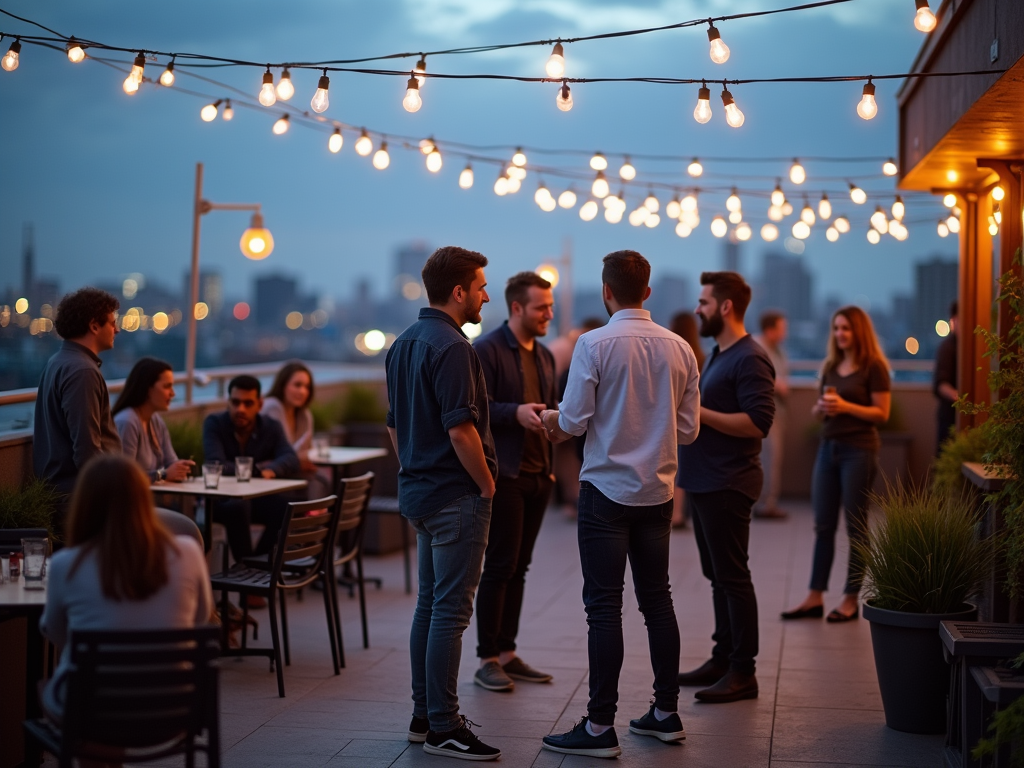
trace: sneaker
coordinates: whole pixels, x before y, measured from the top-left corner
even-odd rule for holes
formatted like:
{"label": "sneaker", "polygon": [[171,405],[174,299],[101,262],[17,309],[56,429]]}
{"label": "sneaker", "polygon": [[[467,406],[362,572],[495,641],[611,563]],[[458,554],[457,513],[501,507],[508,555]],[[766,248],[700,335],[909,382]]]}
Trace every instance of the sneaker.
{"label": "sneaker", "polygon": [[620,755],[621,751],[614,729],[610,728],[598,736],[593,736],[585,729],[589,718],[585,716],[568,732],[561,734],[547,736],[543,738],[543,748],[556,752],[602,758],[614,758]]}
{"label": "sneaker", "polygon": [[536,670],[524,662],[517,656],[501,667],[508,677],[517,680],[535,683],[547,683],[552,681],[552,675]]}
{"label": "sneaker", "polygon": [[414,743],[421,743],[425,742],[429,729],[429,723],[427,718],[413,716],[408,731],[408,741]]}
{"label": "sneaker", "polygon": [[513,690],[515,685],[511,678],[508,676],[497,661],[490,661],[478,669],[474,675],[474,683],[482,687],[487,690],[500,692]]}
{"label": "sneaker", "polygon": [[678,714],[674,712],[663,720],[658,720],[655,714],[655,707],[653,703],[648,713],[641,718],[630,721],[629,729],[632,733],[654,737],[665,742],[685,740],[685,732]]}
{"label": "sneaker", "polygon": [[450,731],[440,732],[428,731],[424,743],[423,749],[426,753],[465,760],[478,761],[497,760],[501,755],[500,750],[489,746],[480,741],[469,729],[476,725],[463,716],[461,726]]}

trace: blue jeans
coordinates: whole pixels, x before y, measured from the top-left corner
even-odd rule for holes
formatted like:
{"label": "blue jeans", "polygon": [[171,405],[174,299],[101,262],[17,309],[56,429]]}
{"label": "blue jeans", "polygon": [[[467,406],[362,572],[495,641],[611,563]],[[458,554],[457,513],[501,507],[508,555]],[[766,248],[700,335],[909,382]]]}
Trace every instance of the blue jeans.
{"label": "blue jeans", "polygon": [[865,542],[867,535],[868,498],[877,472],[877,452],[838,441],[825,439],[821,441],[813,472],[812,499],[816,536],[810,590],[826,591],[835,551],[835,536],[838,525],[840,506],[845,510],[847,531],[851,548],[844,594],[854,595],[860,592],[863,574],[863,563],[854,544]]}
{"label": "blue jeans", "polygon": [[590,698],[587,715],[597,725],[613,725],[618,697],[617,687],[623,659],[622,611],[625,568],[628,557],[632,571],[637,599],[647,627],[654,682],[655,705],[664,712],[677,711],[680,638],[670,591],[668,572],[672,501],[652,506],[625,506],[609,499],[590,483],[584,480],[581,484],[578,506],[578,537],[584,581],[583,598],[587,615],[590,674]]}
{"label": "blue jeans", "polygon": [[491,500],[470,494],[428,517],[408,521],[417,533],[419,580],[418,597],[411,628],[410,645],[414,715],[428,718],[430,729],[436,732],[448,731],[461,726],[457,688],[462,646],[462,636],[471,619],[474,594],[480,578],[484,552],[486,548],[491,515]]}

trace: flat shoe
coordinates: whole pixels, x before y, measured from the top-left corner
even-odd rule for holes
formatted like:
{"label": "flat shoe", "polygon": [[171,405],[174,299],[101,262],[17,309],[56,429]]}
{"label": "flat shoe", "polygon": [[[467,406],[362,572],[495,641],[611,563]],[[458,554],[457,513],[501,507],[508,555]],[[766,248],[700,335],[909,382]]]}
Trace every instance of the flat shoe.
{"label": "flat shoe", "polygon": [[807,608],[801,608],[790,611],[781,612],[781,618],[784,620],[810,619],[821,619],[824,615],[823,606],[820,605]]}
{"label": "flat shoe", "polygon": [[851,614],[846,614],[842,613],[837,609],[833,609],[826,618],[827,623],[840,623],[852,621],[859,618],[859,607]]}

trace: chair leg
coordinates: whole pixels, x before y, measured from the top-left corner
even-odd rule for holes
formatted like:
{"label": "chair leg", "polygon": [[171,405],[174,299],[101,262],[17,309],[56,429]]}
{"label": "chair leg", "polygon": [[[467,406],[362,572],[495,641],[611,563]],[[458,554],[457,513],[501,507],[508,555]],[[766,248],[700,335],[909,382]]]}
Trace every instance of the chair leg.
{"label": "chair leg", "polygon": [[194,749],[190,747],[186,752],[185,759],[185,764],[186,768],[195,768],[195,754]]}
{"label": "chair leg", "polygon": [[268,605],[271,628],[273,655],[271,661],[276,667],[279,697],[285,698],[283,672],[283,664],[281,656],[281,648],[278,628],[277,605],[276,606],[277,593],[277,589],[272,589],[269,596]]}
{"label": "chair leg", "polygon": [[330,586],[331,597],[333,606],[335,626],[335,630],[338,646],[338,658],[340,667],[345,669],[345,662],[339,603],[338,598],[338,580],[334,576],[334,569],[332,565],[331,571]]}
{"label": "chair leg", "polygon": [[290,666],[290,647],[286,605],[287,597],[287,593],[274,589],[278,594],[280,599],[281,619],[281,627],[283,642],[285,664]]}
{"label": "chair leg", "polygon": [[220,611],[221,625],[221,639],[222,651],[226,651],[229,647],[229,633],[230,615],[228,597],[228,591],[221,591]]}
{"label": "chair leg", "polygon": [[369,649],[368,631],[365,592],[365,586],[361,550],[356,554],[356,564],[362,631],[364,649]]}
{"label": "chair leg", "polygon": [[328,577],[327,573],[322,571],[321,575],[324,585],[323,594],[328,633],[330,641],[334,674],[339,676],[340,668],[338,658],[337,642],[335,632],[335,624],[332,599],[327,586]]}
{"label": "chair leg", "polygon": [[248,624],[248,603],[247,596],[242,595],[240,601],[242,605],[243,615],[241,627],[241,648],[246,650],[247,646]]}

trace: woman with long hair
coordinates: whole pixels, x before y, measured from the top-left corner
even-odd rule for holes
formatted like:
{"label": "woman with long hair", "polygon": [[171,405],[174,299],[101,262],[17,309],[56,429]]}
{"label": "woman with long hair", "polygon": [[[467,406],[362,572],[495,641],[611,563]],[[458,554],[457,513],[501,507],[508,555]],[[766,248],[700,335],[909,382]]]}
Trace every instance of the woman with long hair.
{"label": "woman with long hair", "polygon": [[40,624],[41,631],[52,643],[65,648],[54,676],[44,690],[43,703],[48,712],[57,717],[63,712],[65,680],[70,665],[67,645],[68,633],[78,630],[132,630],[189,628],[208,622],[213,604],[206,562],[201,546],[189,536],[173,536],[161,525],[155,513],[148,478],[134,461],[122,455],[107,454],[94,457],[81,471],[72,494],[65,530],[66,547],[55,553],[49,562],[46,603]]}
{"label": "woman with long hair", "polygon": [[314,434],[314,420],[309,407],[315,396],[313,376],[309,368],[301,361],[291,361],[282,366],[276,375],[268,394],[264,399],[261,413],[280,422],[288,439],[300,460],[302,478],[308,481],[307,498],[319,498],[330,494],[329,482],[318,473],[318,467],[308,458]]}
{"label": "woman with long hair", "polygon": [[783,619],[821,618],[834,553],[840,506],[845,510],[846,526],[851,548],[842,603],[827,616],[829,622],[844,622],[858,618],[863,565],[854,545],[867,537],[868,497],[876,475],[880,439],[877,427],[889,419],[891,400],[889,365],[879,345],[870,317],[857,306],[846,306],[836,311],[832,318],[827,354],[821,370],[819,398],[812,410],[813,415],[824,422],[820,444],[813,472],[812,493],[816,538],[809,594],[799,606],[782,614]]}
{"label": "woman with long hair", "polygon": [[150,357],[143,357],[134,365],[127,378],[124,386],[112,409],[115,424],[121,437],[123,453],[136,460],[151,480],[181,482],[188,477],[194,462],[188,459],[179,460],[171,443],[169,432],[159,413],[168,410],[175,395],[173,369],[169,363]]}

